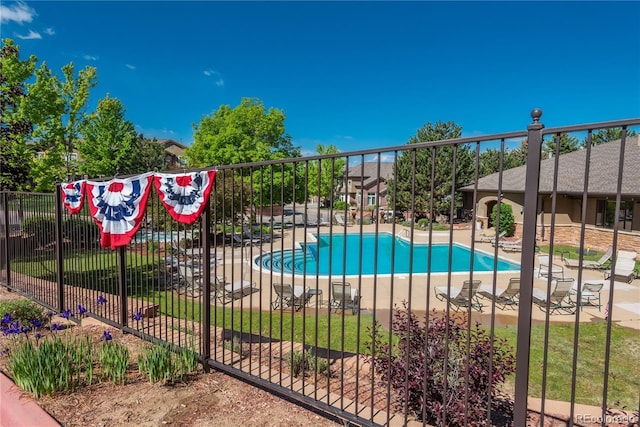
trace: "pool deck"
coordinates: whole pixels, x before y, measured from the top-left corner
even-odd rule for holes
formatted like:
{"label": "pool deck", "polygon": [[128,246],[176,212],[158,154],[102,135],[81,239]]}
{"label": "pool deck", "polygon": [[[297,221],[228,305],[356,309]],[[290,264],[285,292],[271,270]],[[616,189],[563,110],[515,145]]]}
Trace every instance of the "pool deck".
{"label": "pool deck", "polygon": [[[329,278],[321,276],[318,280],[314,275],[305,279],[302,274],[296,275],[265,272],[253,264],[252,259],[262,253],[295,248],[295,242],[305,241],[305,233],[318,231],[316,227],[306,229],[298,227],[284,230],[282,237],[258,247],[227,248],[223,259],[218,263],[215,274],[224,275],[228,278],[250,280],[256,284],[254,288],[263,292],[255,292],[245,297],[245,305],[258,306],[258,298],[264,308],[269,306],[273,292],[269,288],[271,282],[304,284],[313,289],[318,289],[322,292],[313,298],[306,310],[324,309],[328,308],[329,288]],[[399,306],[411,296],[411,308],[417,312],[429,310],[446,310],[446,303],[435,298],[433,292],[427,291],[435,286],[447,286],[449,274],[396,274],[392,275],[379,275],[375,277],[347,278],[353,287],[359,287],[362,295],[361,308],[367,312],[375,312],[377,317],[385,324],[394,306]],[[617,324],[640,331],[640,278],[630,283],[615,282],[612,321]],[[608,280],[601,291],[602,308],[585,306],[578,314],[553,314],[549,316],[550,322],[572,323],[579,314],[579,322],[605,322],[605,310],[610,294]],[[483,312],[472,311],[472,319],[486,325],[490,324],[492,317],[496,325],[517,324],[518,309],[508,309],[502,310],[496,307],[494,317],[490,300],[482,298]],[[504,287],[511,277],[519,277],[518,273],[474,273],[473,278],[492,285],[495,277],[496,285]],[[380,232],[393,232],[400,237],[410,238],[410,229],[396,224],[380,224],[376,229]],[[471,229],[455,229],[453,233],[453,242],[471,246]],[[604,280],[602,270],[582,269],[582,282]],[[346,233],[375,232],[377,225],[355,225],[346,227]],[[552,263],[564,267],[564,277],[578,278],[578,270],[565,267],[559,256],[555,256]],[[532,313],[532,323],[544,323],[547,313],[534,306]],[[521,253],[498,250],[498,257],[520,262]],[[468,273],[452,273],[451,286],[457,286],[470,277]],[[450,231],[433,232],[433,242],[449,242]],[[415,230],[413,237],[416,242],[428,242],[429,231]],[[338,225],[319,227],[320,232],[344,233],[345,227]],[[475,248],[494,254],[495,248],[489,243],[476,243]],[[548,283],[546,278],[535,278],[533,287],[545,290]],[[340,276],[331,280],[341,280]]]}

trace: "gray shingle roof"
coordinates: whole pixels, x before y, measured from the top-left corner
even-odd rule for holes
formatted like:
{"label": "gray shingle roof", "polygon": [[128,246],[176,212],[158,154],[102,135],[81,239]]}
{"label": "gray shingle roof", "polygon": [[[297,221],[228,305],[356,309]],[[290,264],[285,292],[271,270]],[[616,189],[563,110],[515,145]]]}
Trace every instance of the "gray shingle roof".
{"label": "gray shingle roof", "polygon": [[[615,195],[617,191],[621,140],[595,146],[591,150],[588,194],[596,195]],[[584,179],[587,150],[583,149],[558,156],[558,172],[557,189],[558,193],[572,195],[582,195],[584,188]],[[640,196],[640,135],[626,138],[625,147],[621,195],[626,196]],[[526,165],[503,171],[502,192],[524,193]],[[539,192],[545,194],[552,193],[555,164],[555,159],[551,158],[542,161],[540,165],[540,181]],[[498,172],[478,179],[478,191],[497,191],[498,185]],[[473,191],[474,187],[473,184],[461,188],[462,191]]]}
{"label": "gray shingle roof", "polygon": [[[352,167],[348,169],[348,175],[351,180],[359,180],[362,175],[363,177],[362,188],[367,188],[372,184],[377,182],[378,166],[378,162],[366,162]],[[393,163],[389,162],[380,162],[380,177],[385,180],[387,180],[391,178],[393,174]]]}

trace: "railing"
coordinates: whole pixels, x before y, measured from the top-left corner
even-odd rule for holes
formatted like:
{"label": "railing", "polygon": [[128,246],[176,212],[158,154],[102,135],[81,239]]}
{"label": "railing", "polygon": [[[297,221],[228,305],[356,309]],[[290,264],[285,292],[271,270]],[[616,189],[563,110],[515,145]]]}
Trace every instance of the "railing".
{"label": "railing", "polygon": [[[182,226],[170,218],[154,192],[149,199],[142,227],[130,245],[113,250],[100,248],[98,231],[87,208],[72,217],[62,208],[61,194],[2,193],[1,278],[3,285],[60,312],[83,305],[94,318],[140,337],[198,349],[205,368],[215,367],[328,414],[358,425],[454,424],[475,425],[477,418],[495,422],[500,415],[513,425],[526,425],[528,413],[539,413],[543,424],[548,400],[565,400],[564,417],[572,424],[587,416],[605,421],[614,407],[621,418],[637,411],[639,382],[636,372],[621,380],[615,356],[618,323],[636,329],[624,345],[637,361],[639,314],[632,309],[639,303],[637,284],[617,280],[615,262],[608,281],[601,271],[561,266],[562,276],[572,276],[576,283],[603,283],[598,306],[585,303],[581,285],[557,307],[553,299],[558,280],[553,266],[541,267],[535,256],[541,246],[554,265],[562,263],[555,246],[573,246],[582,254],[612,246],[614,255],[621,249],[637,249],[640,238],[640,187],[628,159],[640,159],[637,137],[625,135],[640,119],[547,129],[539,121],[541,113],[536,111],[527,131],[277,161],[219,167],[208,207],[194,226]],[[322,190],[327,176],[349,180],[342,168],[367,164],[367,173],[375,171],[359,200],[368,201],[370,193],[387,196],[390,206],[348,206],[337,209],[307,202],[316,196],[338,201],[339,189]],[[444,344],[442,358],[432,359],[436,380],[425,371],[422,383],[408,369],[398,387],[397,368],[402,362],[393,358],[409,342],[423,341],[423,353],[435,352],[440,338]],[[475,355],[470,355],[475,321],[489,337],[487,379],[475,396],[470,393]],[[620,231],[616,215],[611,229],[598,225],[598,200],[615,200],[615,213],[631,200],[631,230]],[[424,400],[433,399],[433,390],[426,390],[427,378],[446,396],[462,391],[462,406],[444,405],[435,416],[429,414],[434,406],[415,404],[415,380]],[[507,336],[514,327],[515,374],[503,384],[492,377],[503,368],[498,357],[504,348],[494,338]],[[602,352],[584,361],[581,328],[596,321],[605,326]],[[513,243],[508,253],[497,239],[503,203],[511,207],[520,244]],[[503,168],[509,145],[526,138],[528,142],[526,164],[515,175]],[[596,130],[622,128],[621,139],[607,147],[607,157],[589,143]],[[565,134],[584,136],[588,145],[567,163],[559,144]],[[589,379],[600,395],[584,397],[581,367],[587,362],[604,367],[603,376]],[[554,325],[559,322],[573,327],[573,345],[558,356]],[[498,151],[496,174],[481,178],[487,147]],[[423,325],[458,318],[460,310],[463,323],[444,323],[441,337],[424,335]],[[410,212],[404,222],[381,222],[381,210]],[[554,157],[542,161],[543,140],[547,134],[556,138]],[[394,177],[387,183],[380,175],[383,158],[393,162]],[[581,192],[566,191],[565,167],[570,167]],[[393,332],[391,325],[402,325],[396,315],[407,312],[420,318]],[[607,167],[612,192],[591,180]],[[565,395],[549,386],[559,379],[557,358],[561,358]],[[520,283],[519,295],[494,297],[508,284]],[[595,405],[600,411],[592,414],[576,413],[576,403]],[[493,391],[506,394],[507,409],[497,406]],[[620,396],[620,381],[631,383],[631,395]],[[470,286],[458,294],[457,287],[480,280],[480,293]],[[613,164],[593,164],[595,151],[599,160],[613,156]],[[539,366],[538,337],[532,331],[543,336],[542,362]],[[407,367],[422,356],[405,352]],[[463,324],[461,347],[452,330]],[[477,222],[495,227],[488,233],[476,228]],[[472,211],[471,220],[455,217],[460,211]],[[590,230],[598,230],[597,240],[588,240]],[[382,332],[373,342],[368,330]],[[449,219],[447,224],[435,224],[436,217]],[[363,166],[357,179],[365,183]],[[498,208],[494,219],[489,208]]]}

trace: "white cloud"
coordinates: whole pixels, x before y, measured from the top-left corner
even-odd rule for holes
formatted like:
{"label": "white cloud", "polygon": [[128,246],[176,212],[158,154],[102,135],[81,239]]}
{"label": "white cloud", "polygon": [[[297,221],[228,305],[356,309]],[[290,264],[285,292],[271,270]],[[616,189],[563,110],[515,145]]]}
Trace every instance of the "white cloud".
{"label": "white cloud", "polygon": [[33,9],[29,7],[23,2],[17,2],[16,4],[11,6],[7,6],[3,4],[0,4],[0,23],[3,23],[13,21],[22,24],[25,22],[29,23],[32,22],[33,18],[36,14],[36,13]]}
{"label": "white cloud", "polygon": [[20,39],[26,40],[37,39],[42,39],[42,37],[39,33],[35,32],[32,30],[31,29],[27,35],[23,35],[15,33],[15,36]]}
{"label": "white cloud", "polygon": [[52,28],[46,28],[44,32],[46,33],[44,34],[51,35],[55,35],[55,30]]}
{"label": "white cloud", "polygon": [[98,57],[91,55],[86,54],[82,56],[85,60],[92,61],[97,61],[98,59]]}
{"label": "white cloud", "polygon": [[129,70],[134,70],[137,68],[133,65],[129,64],[125,64],[126,68],[131,69]]}
{"label": "white cloud", "polygon": [[216,79],[215,84],[215,85],[219,87],[223,87],[225,83],[223,78],[222,77],[221,73],[213,69],[207,69],[203,71],[203,74],[207,77],[212,77]]}

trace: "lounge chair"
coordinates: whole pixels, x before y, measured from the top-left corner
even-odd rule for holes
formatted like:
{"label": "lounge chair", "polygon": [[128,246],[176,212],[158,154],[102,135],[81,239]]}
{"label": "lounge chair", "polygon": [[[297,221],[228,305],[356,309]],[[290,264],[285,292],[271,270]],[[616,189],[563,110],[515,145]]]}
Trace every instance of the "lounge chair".
{"label": "lounge chair", "polygon": [[557,278],[564,279],[564,269],[561,265],[553,264],[549,255],[546,254],[542,255],[538,255],[539,268],[538,269],[538,277],[547,277],[551,272],[551,278]]}
{"label": "lounge chair", "polygon": [[351,309],[354,316],[360,309],[360,298],[357,288],[353,288],[349,282],[343,282],[332,282],[332,288],[330,304],[330,308],[335,310],[342,309],[342,310]]}
{"label": "lounge chair", "polygon": [[500,242],[506,235],[507,231],[501,231],[497,236],[493,233],[485,234],[476,239],[477,243],[478,242],[492,243],[494,246],[496,241]]}
{"label": "lounge chair", "polygon": [[507,252],[522,252],[522,238],[519,239],[515,241],[502,241],[499,245],[502,249],[503,250]]}
{"label": "lounge chair", "polygon": [[506,288],[496,286],[495,293],[492,285],[486,284],[482,284],[478,289],[478,294],[490,300],[493,300],[501,309],[505,309],[507,306],[513,308],[518,304],[518,298],[520,290],[520,278],[510,278]]}
{"label": "lounge chair", "polygon": [[569,294],[574,285],[575,278],[560,279],[553,279],[551,285],[553,289],[548,296],[545,289],[534,288],[532,292],[532,301],[543,311],[547,311],[551,314],[562,311],[568,313],[575,313],[575,304],[569,299]]}
{"label": "lounge chair", "polygon": [[605,272],[605,279],[611,278],[612,274],[617,278],[623,278],[627,283],[631,283],[635,278],[635,260],[638,254],[634,251],[630,251],[620,250],[613,264],[612,269]]}
{"label": "lounge chair", "polygon": [[562,254],[562,259],[567,267],[574,268],[578,268],[603,269],[605,264],[610,260],[613,254],[613,247],[610,245],[606,251],[600,259],[596,261],[592,260],[582,260],[581,264],[579,259],[572,259],[566,258]]}
{"label": "lounge chair", "polygon": [[247,280],[239,280],[233,283],[226,282],[226,278],[222,276],[216,276],[214,286],[216,300],[217,298],[220,303],[225,304],[234,300],[242,298],[252,292],[255,285],[255,283]]}
{"label": "lounge chair", "polygon": [[273,283],[274,291],[276,295],[276,299],[271,304],[273,310],[281,308],[293,307],[297,311],[298,311],[307,304],[311,296],[309,287],[305,287],[301,285],[292,286],[291,284]]}
{"label": "lounge chair", "polygon": [[569,293],[570,301],[572,296],[575,296],[575,301],[571,301],[578,305],[582,311],[583,306],[590,306],[597,307],[600,312],[601,306],[601,292],[605,282],[602,280],[589,282],[585,281],[582,286],[578,301],[578,285],[575,283]]}
{"label": "lounge chair", "polygon": [[464,280],[462,287],[451,286],[449,295],[447,292],[449,287],[445,286],[438,286],[434,287],[434,291],[436,298],[442,301],[448,301],[454,310],[454,311],[458,311],[464,308],[470,307],[482,312],[483,305],[479,300],[477,296],[477,292],[481,284],[481,280]]}
{"label": "lounge chair", "polygon": [[337,213],[333,216],[335,216],[336,222],[340,225],[345,226],[351,226],[354,224],[353,223],[350,219],[346,219],[345,221],[345,217],[343,213]]}
{"label": "lounge chair", "polygon": [[232,235],[233,241],[234,246],[249,246],[254,245],[258,246],[262,243],[261,239],[249,238],[244,238],[242,237],[238,234],[233,233]]}
{"label": "lounge chair", "polygon": [[248,226],[243,226],[243,230],[242,239],[247,240],[255,240],[259,241],[263,243],[271,241],[271,236],[270,234],[253,232]]}

